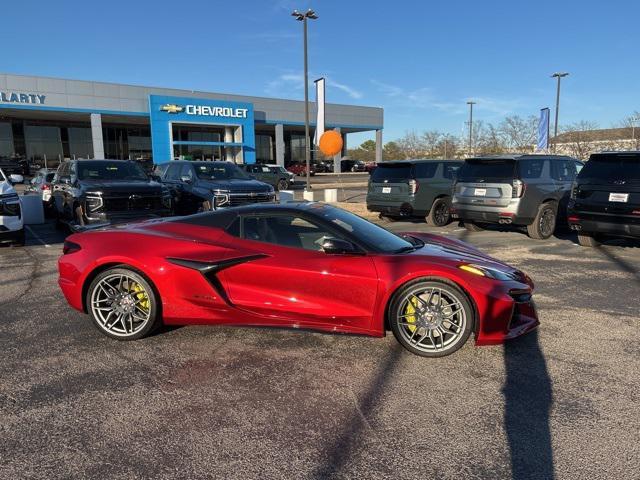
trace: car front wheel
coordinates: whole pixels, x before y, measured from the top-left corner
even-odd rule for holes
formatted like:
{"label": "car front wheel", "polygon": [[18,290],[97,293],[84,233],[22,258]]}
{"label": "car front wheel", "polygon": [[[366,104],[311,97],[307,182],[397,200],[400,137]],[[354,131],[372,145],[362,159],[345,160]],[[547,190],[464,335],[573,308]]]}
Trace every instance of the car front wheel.
{"label": "car front wheel", "polygon": [[93,279],[87,291],[86,301],[87,309],[99,331],[109,337],[119,340],[134,340],[142,338],[152,332],[160,324],[159,299],[148,281],[138,273],[127,267],[115,267],[102,272]]}
{"label": "car front wheel", "polygon": [[289,188],[289,184],[288,180],[284,179],[280,179],[277,184],[277,190],[279,191],[286,190]]}
{"label": "car front wheel", "polygon": [[469,337],[473,327],[474,318],[473,309],[465,294],[454,284],[442,279],[421,279],[407,284],[395,294],[389,309],[389,322],[395,338],[408,350],[417,355],[428,357],[441,357],[451,354],[463,346]]}

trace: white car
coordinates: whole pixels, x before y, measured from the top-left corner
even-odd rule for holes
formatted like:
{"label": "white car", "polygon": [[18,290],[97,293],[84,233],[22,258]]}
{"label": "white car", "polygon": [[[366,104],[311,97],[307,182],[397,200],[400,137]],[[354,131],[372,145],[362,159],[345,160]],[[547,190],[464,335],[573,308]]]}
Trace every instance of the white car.
{"label": "white car", "polygon": [[12,184],[12,179],[16,181],[18,180],[17,176],[12,175],[8,178],[0,168],[0,243],[12,242],[23,246],[25,242],[25,235],[21,201]]}

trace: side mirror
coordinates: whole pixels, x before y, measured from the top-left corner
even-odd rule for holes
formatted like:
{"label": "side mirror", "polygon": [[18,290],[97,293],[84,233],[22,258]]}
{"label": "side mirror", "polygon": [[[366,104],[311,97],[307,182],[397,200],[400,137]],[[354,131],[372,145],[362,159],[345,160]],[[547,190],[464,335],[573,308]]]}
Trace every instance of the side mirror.
{"label": "side mirror", "polygon": [[154,174],[150,174],[149,177],[152,181],[161,182],[161,177],[158,175]]}
{"label": "side mirror", "polygon": [[192,182],[192,178],[191,177],[187,175],[184,175],[180,177],[180,180],[185,183],[190,183]]}
{"label": "side mirror", "polygon": [[324,252],[328,254],[336,254],[355,253],[358,251],[355,245],[348,241],[337,238],[330,237],[324,239],[321,245]]}
{"label": "side mirror", "polygon": [[11,174],[9,177],[9,181],[13,184],[22,183],[24,182],[24,178],[22,175],[16,174]]}

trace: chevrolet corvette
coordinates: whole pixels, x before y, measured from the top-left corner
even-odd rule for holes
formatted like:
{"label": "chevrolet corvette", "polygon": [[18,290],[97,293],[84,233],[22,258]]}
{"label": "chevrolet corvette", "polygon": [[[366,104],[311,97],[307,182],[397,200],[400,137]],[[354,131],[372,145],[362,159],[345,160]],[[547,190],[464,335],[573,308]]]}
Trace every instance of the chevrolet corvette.
{"label": "chevrolet corvette", "polygon": [[280,204],[253,204],[182,217],[164,218],[79,233],[68,237],[59,260],[59,284],[70,306],[89,315],[100,332],[117,340],[135,340],[149,335],[160,325],[216,324],[221,325],[286,327],[383,337],[389,329],[405,348],[418,355],[429,357],[447,356],[462,347],[473,333],[476,345],[498,344],[533,330],[539,323],[532,298],[533,282],[526,274],[485,254],[470,245],[454,239],[423,233],[395,234],[354,214],[326,204],[307,202]]}

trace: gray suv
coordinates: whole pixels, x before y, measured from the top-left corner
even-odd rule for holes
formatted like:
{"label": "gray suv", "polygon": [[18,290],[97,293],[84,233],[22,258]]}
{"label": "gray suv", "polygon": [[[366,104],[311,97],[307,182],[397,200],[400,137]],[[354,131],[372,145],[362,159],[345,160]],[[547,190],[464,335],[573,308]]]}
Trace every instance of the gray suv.
{"label": "gray suv", "polygon": [[445,226],[450,220],[450,212],[452,185],[457,171],[462,166],[462,161],[448,160],[405,160],[379,163],[370,176],[366,201],[368,211],[380,212],[380,218],[388,221],[403,217],[425,217],[428,224],[436,226]]}
{"label": "gray suv", "polygon": [[554,233],[558,217],[565,218],[572,185],[578,172],[583,166],[583,162],[567,156],[547,155],[507,155],[472,158],[467,159],[459,170],[452,203],[453,215],[463,221],[465,227],[471,231],[483,230],[484,225],[493,223],[526,226],[528,234],[533,239],[547,239]]}

